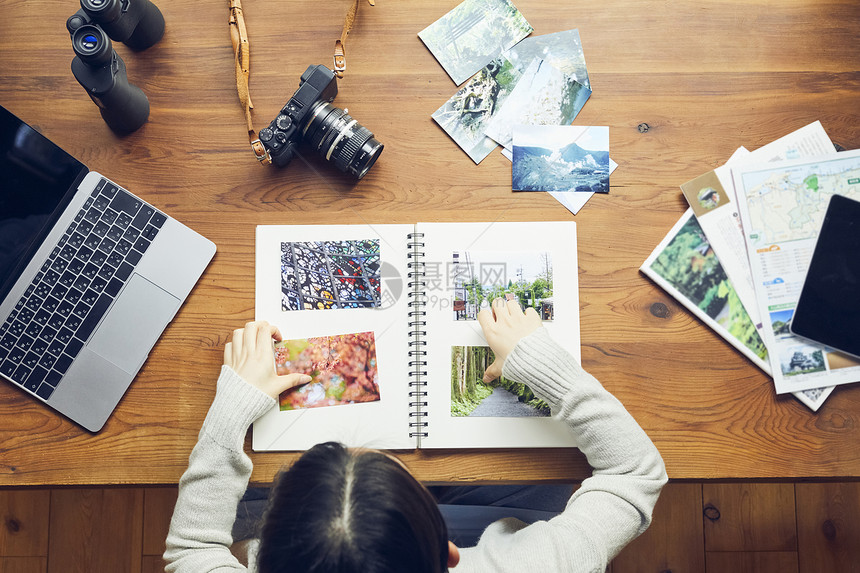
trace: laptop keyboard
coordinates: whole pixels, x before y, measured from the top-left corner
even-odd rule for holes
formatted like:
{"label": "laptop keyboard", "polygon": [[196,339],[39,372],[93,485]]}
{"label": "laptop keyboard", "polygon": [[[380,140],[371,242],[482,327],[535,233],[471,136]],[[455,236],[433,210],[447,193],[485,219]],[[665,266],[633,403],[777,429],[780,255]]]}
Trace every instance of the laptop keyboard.
{"label": "laptop keyboard", "polygon": [[166,220],[166,216],[106,179],[102,179],[41,267],[34,279],[0,328],[0,373],[44,399],[51,395],[76,356],[87,341]]}

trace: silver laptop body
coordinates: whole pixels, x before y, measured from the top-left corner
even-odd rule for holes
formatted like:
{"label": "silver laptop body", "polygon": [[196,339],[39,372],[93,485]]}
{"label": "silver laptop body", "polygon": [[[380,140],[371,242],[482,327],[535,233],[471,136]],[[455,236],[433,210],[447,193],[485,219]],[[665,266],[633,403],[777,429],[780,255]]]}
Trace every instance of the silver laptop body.
{"label": "silver laptop body", "polygon": [[[85,166],[78,177],[14,268],[6,268],[0,279],[5,294],[0,305],[0,375],[93,433],[101,429],[142,366],[155,342],[174,316],[216,252],[213,243],[97,173],[87,172]],[[21,145],[28,149],[50,149],[51,161],[63,155],[72,158],[21,122],[11,149],[1,148],[0,152],[17,154]],[[4,182],[0,188],[3,194],[22,193],[20,176],[13,190]],[[0,211],[0,237],[3,233],[4,217]],[[80,277],[72,283],[73,271],[80,271]]]}

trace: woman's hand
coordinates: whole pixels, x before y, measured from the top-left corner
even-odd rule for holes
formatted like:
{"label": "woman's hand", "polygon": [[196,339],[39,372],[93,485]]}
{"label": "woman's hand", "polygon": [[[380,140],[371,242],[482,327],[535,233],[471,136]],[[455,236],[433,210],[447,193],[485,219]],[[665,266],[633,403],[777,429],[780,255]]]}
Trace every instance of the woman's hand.
{"label": "woman's hand", "polygon": [[492,301],[491,309],[483,309],[478,313],[477,318],[483,330],[484,335],[495,355],[495,361],[487,368],[482,380],[487,383],[501,376],[503,364],[507,357],[513,350],[519,340],[542,326],[540,317],[533,308],[528,308],[524,313],[516,300],[505,301],[501,298],[497,298]]}
{"label": "woman's hand", "polygon": [[224,364],[231,367],[236,373],[249,383],[275,399],[283,392],[293,387],[311,381],[311,376],[296,373],[282,376],[277,375],[274,362],[273,340],[278,341],[283,340],[278,328],[264,321],[246,323],[244,329],[234,329],[232,340],[225,345],[224,354]]}

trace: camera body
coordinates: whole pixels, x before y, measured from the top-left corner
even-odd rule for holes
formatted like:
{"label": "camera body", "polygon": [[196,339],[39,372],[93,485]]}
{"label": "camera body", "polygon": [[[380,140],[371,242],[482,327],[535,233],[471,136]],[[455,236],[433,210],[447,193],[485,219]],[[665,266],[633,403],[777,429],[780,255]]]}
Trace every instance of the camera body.
{"label": "camera body", "polygon": [[374,138],[372,133],[348,115],[346,111],[331,105],[338,92],[336,78],[333,72],[322,65],[312,65],[301,75],[299,87],[268,127],[260,130],[259,139],[272,162],[279,167],[287,166],[296,154],[299,144],[305,141],[318,151],[327,161],[332,161],[339,170],[350,174],[360,180],[375,162],[384,147]]}
{"label": "camera body", "polygon": [[261,130],[259,134],[260,140],[269,153],[273,163],[280,167],[286,166],[292,159],[295,148],[301,140],[305,125],[316,104],[332,102],[337,94],[337,85],[335,75],[322,65],[311,65],[300,77],[300,86],[268,127]]}

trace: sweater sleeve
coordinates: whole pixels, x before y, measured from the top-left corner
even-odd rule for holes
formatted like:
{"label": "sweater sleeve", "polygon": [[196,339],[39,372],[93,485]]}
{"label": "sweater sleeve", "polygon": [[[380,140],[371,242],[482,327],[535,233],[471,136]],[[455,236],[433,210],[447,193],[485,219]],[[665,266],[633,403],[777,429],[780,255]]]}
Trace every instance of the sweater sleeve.
{"label": "sweater sleeve", "polygon": [[503,373],[505,377],[528,385],[535,394],[550,404],[554,418],[567,425],[593,469],[593,473],[572,496],[562,514],[547,522],[540,522],[527,526],[515,520],[503,520],[488,527],[476,548],[463,550],[463,563],[465,571],[520,571],[530,569],[549,571],[602,571],[624,546],[646,529],[650,523],[652,511],[667,477],[663,460],[652,442],[619,401],[606,391],[596,379],[585,371],[569,353],[555,343],[543,327],[519,342],[504,364]]}
{"label": "sweater sleeve", "polygon": [[216,396],[207,414],[189,459],[189,465],[179,482],[179,492],[166,543],[165,560],[167,573],[200,573],[214,571],[247,571],[230,552],[232,542],[231,532],[238,504],[247,486],[252,469],[251,459],[243,452],[244,437],[251,423],[276,404],[275,400],[245,381],[228,366],[223,366],[217,382]]}

